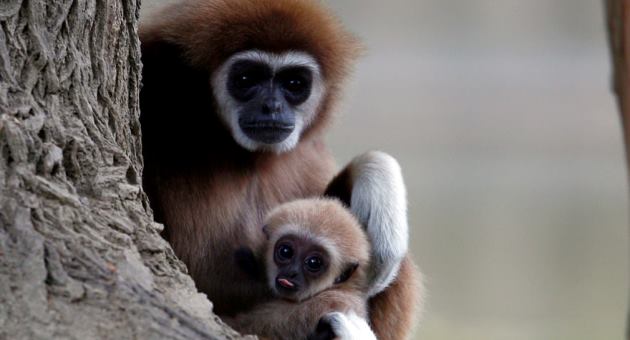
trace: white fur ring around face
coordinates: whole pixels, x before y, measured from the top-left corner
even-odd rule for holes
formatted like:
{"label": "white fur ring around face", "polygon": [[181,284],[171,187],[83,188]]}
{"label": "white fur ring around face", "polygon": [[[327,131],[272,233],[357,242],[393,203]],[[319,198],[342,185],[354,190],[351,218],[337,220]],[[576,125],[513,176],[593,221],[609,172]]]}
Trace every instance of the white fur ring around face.
{"label": "white fur ring around face", "polygon": [[376,340],[376,337],[365,319],[361,318],[352,312],[346,314],[338,312],[333,312],[325,315],[323,319],[329,323],[333,332],[336,336],[335,339],[342,340]]}

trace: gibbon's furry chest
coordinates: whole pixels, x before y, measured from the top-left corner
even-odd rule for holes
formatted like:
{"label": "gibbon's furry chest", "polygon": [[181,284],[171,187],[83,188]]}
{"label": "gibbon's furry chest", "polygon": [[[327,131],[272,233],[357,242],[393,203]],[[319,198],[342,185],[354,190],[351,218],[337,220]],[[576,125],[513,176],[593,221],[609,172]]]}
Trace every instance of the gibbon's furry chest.
{"label": "gibbon's furry chest", "polygon": [[208,295],[218,314],[232,314],[269,296],[264,282],[253,281],[235,265],[233,254],[239,247],[258,243],[263,236],[261,224],[266,213],[278,204],[295,199],[321,195],[335,172],[334,161],[321,141],[304,141],[294,150],[285,154],[270,154],[265,158],[253,161],[249,169],[243,171],[223,160],[216,160],[221,166],[206,165],[202,168],[158,174],[161,185],[157,187],[151,199],[165,226],[165,235],[178,256],[187,266],[199,289]]}

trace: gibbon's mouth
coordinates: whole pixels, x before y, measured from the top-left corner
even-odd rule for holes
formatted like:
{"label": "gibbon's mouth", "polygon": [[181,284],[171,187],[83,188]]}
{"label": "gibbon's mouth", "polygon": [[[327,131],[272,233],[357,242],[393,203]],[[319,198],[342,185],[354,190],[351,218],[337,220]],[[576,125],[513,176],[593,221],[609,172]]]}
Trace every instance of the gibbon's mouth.
{"label": "gibbon's mouth", "polygon": [[298,290],[298,287],[296,283],[288,279],[280,277],[276,277],[276,286],[280,291],[284,291],[293,292]]}
{"label": "gibbon's mouth", "polygon": [[269,120],[270,121],[264,121],[242,122],[239,123],[240,127],[245,134],[246,135],[253,140],[267,144],[275,144],[284,141],[293,131],[295,127],[295,124],[286,122]]}

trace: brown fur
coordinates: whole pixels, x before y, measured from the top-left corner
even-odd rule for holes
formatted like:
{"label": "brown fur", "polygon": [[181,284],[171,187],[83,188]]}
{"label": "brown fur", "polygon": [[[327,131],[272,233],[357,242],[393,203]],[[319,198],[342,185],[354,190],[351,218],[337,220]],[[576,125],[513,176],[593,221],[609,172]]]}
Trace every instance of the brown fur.
{"label": "brown fur", "polygon": [[[367,318],[365,289],[370,247],[365,233],[352,214],[343,207],[338,201],[330,199],[305,199],[283,204],[272,211],[264,223],[268,239],[258,247],[266,262],[267,276],[275,277],[274,246],[277,240],[287,235],[294,235],[305,239],[324,248],[330,256],[327,271],[307,288],[306,292],[298,293],[310,297],[296,301],[277,299],[257,306],[253,309],[226,321],[236,329],[244,333],[256,334],[274,339],[304,339],[315,330],[318,322],[326,314],[332,312],[347,313],[351,311],[362,317]],[[337,284],[333,284],[334,279],[340,275],[348,264],[357,263],[358,267],[347,281]]]}
{"label": "brown fur", "polygon": [[422,304],[422,284],[420,273],[413,263],[410,255],[406,256],[402,263],[396,280],[384,291],[370,299],[369,304],[371,327],[379,340],[392,340],[409,339],[415,323],[418,319],[417,315]]}
{"label": "brown fur", "polygon": [[333,163],[327,154],[317,150],[317,143],[300,143],[297,150],[283,155],[270,155],[252,160],[251,170],[232,165],[227,169],[216,169],[209,165],[188,171],[163,176],[160,185],[153,188],[157,193],[151,204],[157,205],[167,229],[169,239],[176,253],[186,264],[199,289],[210,297],[218,314],[229,314],[247,308],[269,295],[264,285],[248,278],[232,261],[231,255],[239,247],[258,242],[263,213],[283,202],[307,196],[313,196],[323,191],[328,177],[333,175]]}
{"label": "brown fur", "polygon": [[[234,315],[268,299],[269,293],[265,283],[252,280],[238,268],[231,256],[237,248],[255,243],[264,215],[278,204],[296,199],[321,195],[334,175],[334,162],[320,136],[340,91],[340,86],[359,48],[355,40],[319,2],[304,0],[195,0],[167,7],[150,22],[141,26],[140,37],[142,45],[143,85],[140,95],[141,117],[145,166],[143,183],[158,221],[165,224],[164,236],[168,239],[179,258],[183,260],[200,290],[208,295],[219,315]],[[289,152],[278,154],[246,151],[236,143],[217,115],[209,84],[212,72],[232,54],[249,49],[256,49],[273,52],[301,50],[312,54],[321,66],[327,90],[315,121],[303,134],[297,146]],[[397,285],[381,294],[390,294]],[[391,332],[401,326],[394,325]]]}

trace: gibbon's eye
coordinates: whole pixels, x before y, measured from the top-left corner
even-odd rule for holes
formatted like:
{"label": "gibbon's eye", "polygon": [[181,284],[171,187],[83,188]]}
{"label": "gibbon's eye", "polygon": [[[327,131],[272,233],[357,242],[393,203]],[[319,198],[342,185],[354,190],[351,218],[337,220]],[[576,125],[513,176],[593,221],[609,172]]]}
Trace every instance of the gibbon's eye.
{"label": "gibbon's eye", "polygon": [[311,256],[305,260],[305,266],[307,270],[313,273],[315,273],[321,270],[323,266],[323,260],[321,257],[317,256]]}
{"label": "gibbon's eye", "polygon": [[292,258],[294,253],[293,249],[290,245],[284,244],[282,244],[277,247],[276,254],[277,258],[282,261],[286,261],[291,259]]}
{"label": "gibbon's eye", "polygon": [[256,83],[255,78],[253,75],[245,74],[240,74],[242,75],[237,75],[234,80],[236,86],[241,89],[247,89],[255,85]]}
{"label": "gibbon's eye", "polygon": [[288,90],[292,92],[298,92],[303,91],[305,85],[305,81],[304,80],[299,78],[300,77],[296,77],[294,78],[288,79],[284,81],[283,86]]}
{"label": "gibbon's eye", "polygon": [[236,99],[242,101],[247,101],[253,98],[255,94],[254,88],[262,82],[271,78],[272,74],[270,69],[267,65],[247,60],[237,61],[231,68],[228,77],[228,92]]}
{"label": "gibbon's eye", "polygon": [[282,70],[277,74],[281,87],[284,89],[285,97],[290,104],[294,105],[298,105],[307,100],[311,93],[312,79],[312,73],[307,67],[290,67]]}

